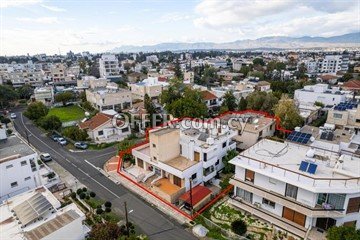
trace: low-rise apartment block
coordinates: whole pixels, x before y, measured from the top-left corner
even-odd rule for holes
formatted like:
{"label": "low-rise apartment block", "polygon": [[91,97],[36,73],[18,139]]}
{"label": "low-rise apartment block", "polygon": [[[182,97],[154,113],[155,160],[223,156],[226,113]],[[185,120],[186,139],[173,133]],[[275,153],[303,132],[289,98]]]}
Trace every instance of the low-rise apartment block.
{"label": "low-rise apartment block", "polygon": [[58,63],[51,65],[50,70],[51,74],[51,78],[54,84],[65,82],[65,74],[66,66],[62,63]]}
{"label": "low-rise apartment block", "polygon": [[337,127],[349,130],[349,129],[354,130],[357,134],[360,129],[360,107],[357,103],[351,102],[342,102],[329,110],[328,112],[327,119],[327,123],[329,124],[333,124]]}
{"label": "low-rise apartment block", "polygon": [[38,101],[43,103],[47,106],[51,106],[54,102],[54,91],[52,86],[47,86],[43,87],[38,87],[34,89],[34,91],[33,100]]}
{"label": "low-rise apartment block", "polygon": [[100,59],[99,60],[99,67],[100,77],[101,77],[112,80],[112,79],[116,79],[120,77],[120,68],[118,60],[116,56],[114,55],[102,55]]}
{"label": "low-rise apartment block", "polygon": [[169,83],[165,82],[160,82],[157,77],[148,77],[148,78],[143,80],[143,81],[137,83],[129,84],[131,91],[133,99],[139,99],[143,100],[145,95],[147,94],[150,98],[157,98],[161,94],[163,89],[169,85]]}
{"label": "low-rise apartment block", "polygon": [[306,236],[310,239],[324,239],[323,232],[333,226],[350,225],[360,229],[360,189],[359,185],[360,173],[360,158],[353,156],[343,155],[336,152],[316,147],[312,147],[302,144],[305,140],[309,141],[310,136],[294,132],[292,136],[293,142],[280,142],[264,139],[246,150],[230,161],[236,168],[234,178],[229,182],[235,186],[233,199],[229,200],[233,205],[253,214],[273,224],[302,238]]}

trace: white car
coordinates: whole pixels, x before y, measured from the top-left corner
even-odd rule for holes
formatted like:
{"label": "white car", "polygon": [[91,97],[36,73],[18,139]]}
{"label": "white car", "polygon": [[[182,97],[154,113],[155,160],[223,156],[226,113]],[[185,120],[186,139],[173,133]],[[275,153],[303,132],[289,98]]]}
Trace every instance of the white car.
{"label": "white car", "polygon": [[40,159],[44,162],[47,162],[52,160],[52,158],[49,153],[43,153],[40,155]]}
{"label": "white car", "polygon": [[67,144],[67,140],[64,138],[61,137],[57,139],[58,143],[63,146],[65,146]]}
{"label": "white car", "polygon": [[14,119],[18,116],[14,113],[11,113],[10,116],[11,119]]}

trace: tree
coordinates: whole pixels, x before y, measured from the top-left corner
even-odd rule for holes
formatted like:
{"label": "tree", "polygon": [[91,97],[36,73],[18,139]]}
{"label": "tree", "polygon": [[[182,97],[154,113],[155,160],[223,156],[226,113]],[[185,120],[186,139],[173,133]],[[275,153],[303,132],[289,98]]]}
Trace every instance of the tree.
{"label": "tree", "polygon": [[154,104],[148,94],[145,94],[144,99],[144,108],[145,108],[150,120],[150,125],[152,128],[154,124],[155,124],[153,120],[154,114],[156,113],[156,109]]}
{"label": "tree", "polygon": [[1,119],[1,123],[5,124],[6,128],[8,126],[6,125],[12,121],[8,118],[4,117],[2,118]]}
{"label": "tree", "polygon": [[230,159],[231,160],[238,155],[238,152],[234,150],[230,150],[230,152],[229,150],[225,156],[224,155],[223,162],[224,166],[223,171],[223,173],[234,173],[235,171],[235,165],[229,163]]}
{"label": "tree", "polygon": [[351,226],[334,226],[329,229],[328,229],[326,237],[329,240],[360,240],[360,230],[356,230],[355,227]]}
{"label": "tree", "polygon": [[264,111],[269,113],[273,113],[273,107],[277,104],[278,100],[272,93],[269,93],[256,91],[256,92],[251,93],[247,98],[246,100],[247,102],[247,109],[257,110],[260,111]]}
{"label": "tree", "polygon": [[17,93],[13,88],[12,86],[4,85],[0,85],[0,98],[1,108],[4,108],[9,105],[10,102],[17,99],[18,98],[18,94]]}
{"label": "tree", "polygon": [[19,98],[24,99],[30,99],[31,96],[34,92],[33,88],[28,84],[26,84],[24,85],[17,89],[17,90],[19,97]]}
{"label": "tree", "polygon": [[345,82],[353,78],[353,74],[349,73],[345,73],[341,78],[341,81],[344,82]]}
{"label": "tree", "polygon": [[62,132],[64,136],[69,138],[75,141],[86,141],[88,138],[89,137],[86,131],[86,130],[79,129],[78,127],[74,126],[72,127],[70,127],[63,130],[65,131]]}
{"label": "tree", "polygon": [[258,80],[262,80],[260,81],[264,80],[264,76],[265,77],[263,72],[259,71],[252,71],[247,74],[252,77],[256,77],[260,79]]}
{"label": "tree", "polygon": [[231,224],[231,228],[233,232],[239,235],[242,235],[246,233],[247,231],[247,226],[245,222],[243,220],[239,219],[234,221]]}
{"label": "tree", "polygon": [[141,74],[142,73],[146,75],[148,73],[148,69],[144,66],[142,66],[141,70]]}
{"label": "tree", "polygon": [[117,225],[118,224],[108,222],[106,223],[99,223],[94,225],[91,230],[89,234],[89,239],[96,240],[114,240],[119,238],[122,234],[121,228]]}
{"label": "tree", "polygon": [[265,63],[263,59],[261,58],[256,58],[253,60],[253,64],[256,65],[265,66]]}
{"label": "tree", "polygon": [[296,107],[293,99],[289,99],[287,95],[283,95],[283,96],[279,101],[277,105],[274,108],[275,115],[280,118],[281,124],[282,127],[291,130],[293,130],[295,127],[300,126],[303,124],[303,120],[301,116],[300,116]]}
{"label": "tree", "polygon": [[32,120],[37,120],[41,118],[46,116],[47,115],[49,110],[48,109],[42,102],[33,102],[28,106],[26,111],[24,113],[25,116]]}
{"label": "tree", "polygon": [[183,80],[184,78],[183,72],[182,72],[180,64],[178,59],[176,59],[174,71],[174,76],[179,79]]}
{"label": "tree", "polygon": [[201,80],[199,84],[207,86],[208,85],[212,83],[213,83],[218,80],[217,71],[214,67],[206,65],[204,69],[204,72],[201,78]]}
{"label": "tree", "polygon": [[41,118],[39,123],[41,127],[42,127],[46,130],[59,130],[62,125],[62,123],[58,117],[53,115],[51,115],[43,118]]}
{"label": "tree", "polygon": [[67,91],[65,92],[60,93],[56,95],[55,96],[55,101],[58,102],[62,102],[62,103],[64,107],[67,103],[68,102],[74,98],[74,96],[72,92]]}
{"label": "tree", "polygon": [[241,111],[246,110],[247,108],[247,102],[245,98],[243,97],[241,97],[241,98],[238,105],[238,110]]}
{"label": "tree", "polygon": [[240,73],[244,74],[244,76],[247,76],[248,74],[251,70],[252,69],[248,66],[242,66],[240,70]]}
{"label": "tree", "polygon": [[236,102],[236,98],[235,97],[231,91],[227,91],[224,95],[223,98],[224,100],[222,104],[223,105],[227,107],[228,111],[232,111],[236,110],[237,106]]}
{"label": "tree", "polygon": [[161,104],[165,105],[165,107],[173,102],[178,99],[181,98],[184,92],[185,88],[183,81],[177,78],[174,78],[170,80],[168,88],[165,90],[163,90],[160,96],[160,100]]}

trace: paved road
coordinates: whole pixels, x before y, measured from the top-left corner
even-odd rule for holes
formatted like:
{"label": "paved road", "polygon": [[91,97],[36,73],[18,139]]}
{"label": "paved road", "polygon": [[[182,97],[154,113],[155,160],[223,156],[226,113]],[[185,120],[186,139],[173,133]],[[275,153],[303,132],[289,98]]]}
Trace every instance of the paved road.
{"label": "paved road", "polygon": [[181,225],[158,210],[124,187],[116,184],[103,175],[96,169],[92,166],[84,161],[85,159],[97,166],[102,166],[106,160],[110,158],[115,152],[115,148],[98,151],[88,151],[80,153],[70,152],[65,148],[54,142],[28,120],[21,112],[17,112],[18,118],[14,120],[16,130],[26,139],[26,131],[28,132],[29,140],[32,145],[40,151],[50,153],[55,161],[79,180],[83,184],[95,192],[100,198],[108,200],[112,202],[115,209],[123,213],[123,204],[126,200],[128,207],[128,211],[133,210],[129,215],[130,220],[136,224],[140,229],[144,233],[151,239],[168,240],[187,239],[197,239],[190,233],[183,229]]}

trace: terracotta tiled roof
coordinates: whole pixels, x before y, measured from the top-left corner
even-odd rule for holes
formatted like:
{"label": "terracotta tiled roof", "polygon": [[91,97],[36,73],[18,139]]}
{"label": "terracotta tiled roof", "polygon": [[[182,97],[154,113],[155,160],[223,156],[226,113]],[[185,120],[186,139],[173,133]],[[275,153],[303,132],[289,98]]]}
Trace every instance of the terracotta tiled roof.
{"label": "terracotta tiled roof", "polygon": [[95,116],[88,120],[80,124],[79,127],[82,129],[88,129],[93,130],[104,124],[109,121],[111,121],[112,117],[108,115],[101,113],[99,113],[95,115]]}
{"label": "terracotta tiled roof", "polygon": [[205,100],[210,100],[217,99],[217,96],[210,92],[211,91],[204,90],[206,91],[201,91],[202,98]]}
{"label": "terracotta tiled roof", "polygon": [[331,75],[329,74],[325,74],[327,75],[323,75],[319,77],[324,81],[329,81],[330,80],[340,78],[337,76]]}
{"label": "terracotta tiled roof", "polygon": [[[197,186],[193,188],[192,187],[192,205],[194,206],[210,194],[212,193],[211,190],[204,186],[200,185]],[[180,196],[180,200],[181,200],[188,203],[189,204],[191,204],[190,201],[190,191],[188,191],[186,192]]]}
{"label": "terracotta tiled roof", "polygon": [[351,80],[349,81],[348,81],[343,84],[343,88],[351,90],[360,90],[360,80]]}

